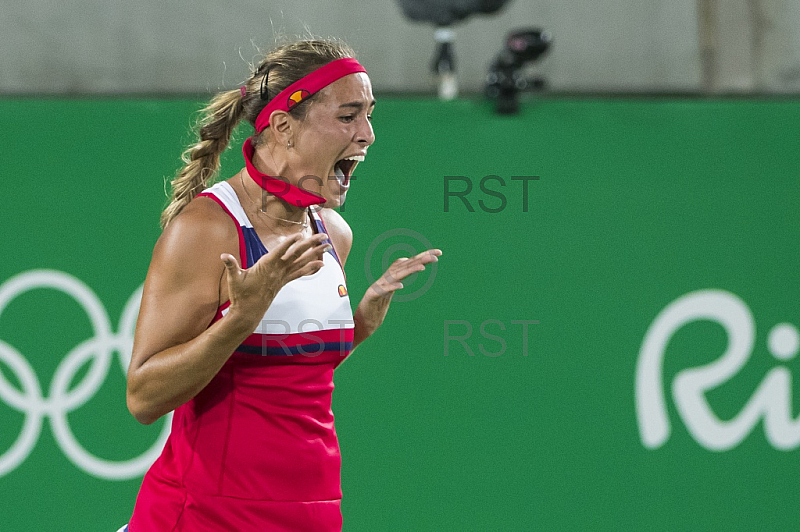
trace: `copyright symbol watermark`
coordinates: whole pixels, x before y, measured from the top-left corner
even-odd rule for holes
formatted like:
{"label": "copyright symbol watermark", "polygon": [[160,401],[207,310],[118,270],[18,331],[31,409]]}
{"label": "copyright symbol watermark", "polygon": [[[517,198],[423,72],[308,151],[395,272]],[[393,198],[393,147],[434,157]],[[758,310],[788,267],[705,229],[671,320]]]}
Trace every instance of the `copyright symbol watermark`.
{"label": "copyright symbol watermark", "polygon": [[[372,285],[386,272],[395,260],[405,257],[410,258],[427,250],[433,249],[431,242],[419,232],[406,228],[397,228],[383,232],[372,241],[366,253],[364,267],[368,283]],[[438,262],[430,262],[424,271],[411,274],[401,280],[403,285],[403,292],[394,292],[393,301],[404,302],[419,298],[427,292],[434,282],[437,272]],[[398,279],[388,279],[393,283]],[[381,258],[373,258],[374,254]],[[377,276],[372,272],[378,271]]]}

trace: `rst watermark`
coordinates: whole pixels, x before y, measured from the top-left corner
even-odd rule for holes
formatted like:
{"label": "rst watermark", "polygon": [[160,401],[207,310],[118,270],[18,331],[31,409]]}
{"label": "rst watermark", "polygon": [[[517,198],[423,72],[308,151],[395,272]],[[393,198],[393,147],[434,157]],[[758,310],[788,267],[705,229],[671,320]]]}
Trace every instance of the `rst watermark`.
{"label": "rst watermark", "polygon": [[[468,197],[472,192],[474,187],[472,179],[464,176],[445,176],[443,182],[443,190],[444,212],[450,212],[450,198],[456,198],[460,200],[468,212],[475,212],[475,208],[471,204]],[[480,179],[478,186],[482,195],[490,196],[498,200],[491,200],[491,204],[500,201],[496,206],[487,205],[482,198],[477,200],[478,205],[483,212],[498,213],[506,209],[509,203],[505,194],[495,187],[507,187],[506,180],[497,175],[488,175]],[[528,212],[529,182],[539,180],[540,176],[510,176],[510,182],[519,181],[523,184],[517,197],[521,198],[521,212]]]}
{"label": "rst watermark", "polygon": [[[451,352],[451,343],[456,342],[456,352],[461,353],[465,352],[470,356],[476,356],[470,344],[475,345],[475,340],[471,340],[474,328],[472,322],[465,320],[444,320],[444,356],[449,356]],[[499,344],[499,350],[489,350],[485,347],[483,342],[477,344],[478,351],[486,357],[499,357],[506,353],[508,346],[507,340],[511,335],[511,329],[500,319],[486,319],[479,324],[478,328],[481,337]],[[529,335],[529,325],[539,324],[540,320],[509,320],[508,325],[521,325],[522,355],[528,357]],[[502,334],[494,334],[488,331],[488,327],[495,331],[502,331]],[[461,333],[455,335],[454,330]]]}
{"label": "rst watermark", "polygon": [[[341,185],[343,180],[336,176],[329,176],[325,179],[318,176],[309,174],[300,178],[295,186],[288,179],[282,176],[272,176],[274,185],[268,190],[262,187],[261,194],[261,210],[265,209],[269,201],[273,198],[284,200],[278,204],[284,209],[284,215],[290,215],[293,209],[302,208],[298,200],[286,199],[294,186],[305,191],[317,189],[321,189],[331,182]],[[347,178],[347,189],[342,189],[338,187],[333,187],[328,191],[333,194],[337,204],[338,212],[345,212],[346,192],[350,184],[358,178],[353,174]],[[317,213],[327,206],[323,204],[315,204],[308,207],[312,211]]]}
{"label": "rst watermark", "polygon": [[[504,211],[510,204],[514,207],[519,206],[521,212],[529,213],[530,181],[540,181],[540,176],[511,176],[505,179],[498,175],[488,175],[477,180],[477,188],[474,179],[466,176],[443,176],[443,212],[451,212],[451,198],[456,205],[463,205],[467,212],[476,212],[473,202],[485,213],[498,213]],[[265,208],[270,198],[277,197],[285,200],[287,204],[282,204],[288,215],[292,207],[299,208],[299,204],[293,205],[284,197],[292,190],[289,180],[280,176],[274,176],[275,182],[284,184],[280,190],[262,190],[261,207]],[[301,178],[296,186],[304,190],[313,183],[320,188],[326,186],[326,181],[341,182],[336,176],[329,176],[326,180],[314,175],[308,175]],[[339,192],[338,211],[345,212],[345,192]],[[358,178],[354,175],[347,177],[347,187]],[[317,213],[325,205],[313,205],[309,207]],[[504,191],[505,187],[511,187],[515,190]],[[513,185],[514,182],[522,182],[519,186]],[[487,201],[487,197],[496,198]]]}
{"label": "rst watermark", "polygon": [[352,347],[353,330],[355,326],[354,320],[346,318],[321,320],[309,318],[293,324],[281,319],[263,319],[255,332],[261,334],[259,344],[243,344],[239,346],[238,351],[249,354],[254,354],[264,356],[294,356],[315,357],[324,353],[335,353],[343,357],[347,355]]}

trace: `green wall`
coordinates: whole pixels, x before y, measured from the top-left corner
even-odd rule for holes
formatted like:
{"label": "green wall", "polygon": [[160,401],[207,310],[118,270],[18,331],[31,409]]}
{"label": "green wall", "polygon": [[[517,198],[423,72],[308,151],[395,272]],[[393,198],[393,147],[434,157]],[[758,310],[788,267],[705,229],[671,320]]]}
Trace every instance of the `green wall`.
{"label": "green wall", "polygon": [[[359,168],[342,213],[356,234],[346,271],[354,306],[384,264],[423,238],[444,251],[436,270],[421,275],[403,290],[407,301],[394,301],[385,324],[337,370],[334,406],[342,451],[345,530],[784,530],[798,527],[800,420],[791,378],[796,371],[798,308],[800,102],[738,100],[550,99],[527,102],[519,117],[497,117],[486,102],[380,98],[373,118],[377,141]],[[142,477],[134,463],[126,471],[119,463],[138,458],[157,442],[163,423],[140,427],[125,410],[123,358],[130,345],[132,314],[158,232],[164,180],[174,174],[199,100],[1,100],[3,259],[0,270],[0,531],[54,530],[115,530],[128,519]],[[454,195],[444,211],[447,176],[469,179],[471,211]],[[242,132],[223,160],[223,176],[240,169]],[[517,176],[531,176],[526,198]],[[464,190],[466,181],[451,179],[450,191]],[[652,347],[642,348],[649,329]],[[648,443],[642,430],[656,430]]]}

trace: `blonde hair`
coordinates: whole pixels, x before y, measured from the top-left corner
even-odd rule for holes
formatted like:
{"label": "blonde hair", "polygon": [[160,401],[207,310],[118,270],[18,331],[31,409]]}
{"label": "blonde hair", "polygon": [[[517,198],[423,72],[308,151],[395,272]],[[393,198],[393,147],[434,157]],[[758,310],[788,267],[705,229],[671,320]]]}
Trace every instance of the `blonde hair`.
{"label": "blonde hair", "polygon": [[[354,56],[353,50],[342,41],[331,39],[309,39],[282,45],[267,54],[259,64],[251,66],[251,75],[244,85],[246,89],[244,94],[239,88],[218,93],[200,112],[201,116],[197,124],[199,141],[186,148],[182,155],[184,166],[171,182],[172,196],[161,216],[161,228],[165,228],[195,196],[208,186],[219,170],[220,158],[230,141],[233,132],[239,122],[244,118],[254,127],[257,116],[270,100],[281,91],[310,72],[334,60]],[[302,120],[306,115],[309,106],[315,99],[316,94],[294,107],[291,112],[297,118]],[[259,135],[253,139],[254,145],[258,145],[262,139]]]}

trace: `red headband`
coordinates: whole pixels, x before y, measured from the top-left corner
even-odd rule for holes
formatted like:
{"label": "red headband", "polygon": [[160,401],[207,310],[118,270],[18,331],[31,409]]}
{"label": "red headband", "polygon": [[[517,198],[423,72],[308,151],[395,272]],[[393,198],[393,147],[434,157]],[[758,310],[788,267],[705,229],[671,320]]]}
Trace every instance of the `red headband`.
{"label": "red headband", "polygon": [[343,58],[331,62],[315,70],[283,90],[268,103],[259,114],[255,123],[255,129],[257,134],[268,127],[272,112],[278,110],[289,111],[296,105],[335,81],[349,74],[360,72],[366,72],[365,68],[354,58]]}
{"label": "red headband", "polygon": [[[367,71],[353,58],[343,58],[329,63],[308,74],[282,91],[269,102],[260,112],[255,123],[255,129],[257,134],[268,127],[272,112],[279,110],[289,111],[296,105],[335,81],[349,74]],[[286,181],[269,176],[258,171],[252,161],[255,150],[252,145],[252,138],[245,141],[243,148],[244,157],[248,173],[255,182],[264,190],[292,205],[299,207],[306,207],[327,202],[324,198],[316,194],[309,192],[291,184]]]}

